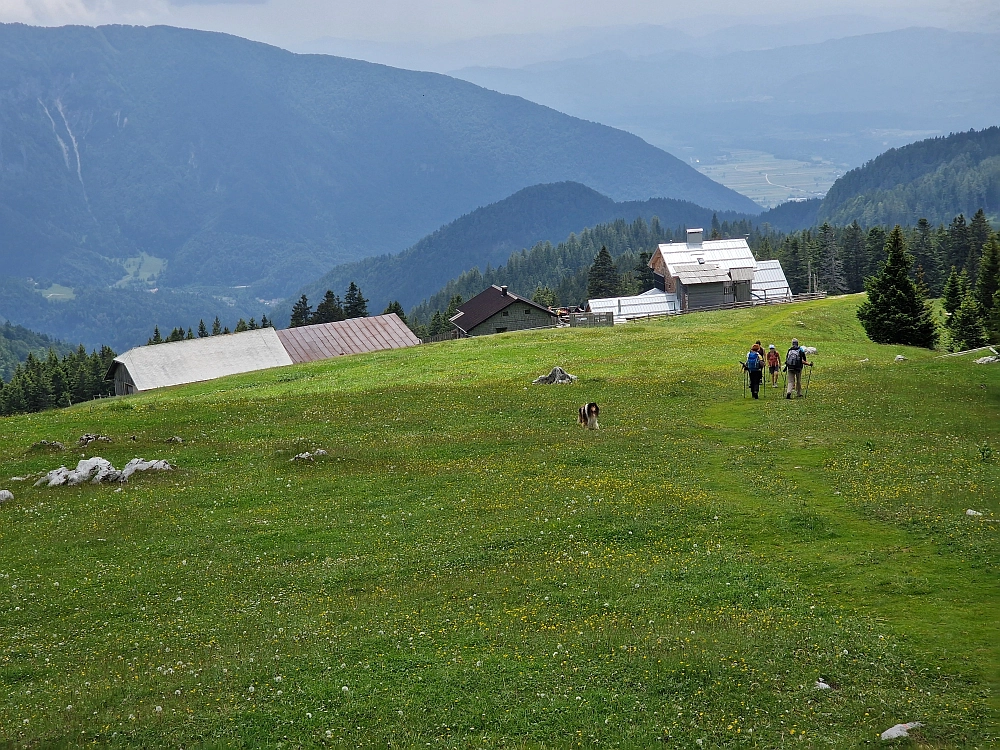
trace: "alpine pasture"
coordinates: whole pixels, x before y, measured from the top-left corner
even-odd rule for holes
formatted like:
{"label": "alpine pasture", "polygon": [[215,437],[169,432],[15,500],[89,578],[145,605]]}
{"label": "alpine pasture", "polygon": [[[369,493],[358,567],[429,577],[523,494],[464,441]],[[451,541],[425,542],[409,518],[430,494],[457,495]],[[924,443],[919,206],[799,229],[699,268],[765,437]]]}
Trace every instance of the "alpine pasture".
{"label": "alpine pasture", "polygon": [[[0,484],[16,497],[0,507],[0,743],[13,746],[350,747],[861,747],[898,722],[922,722],[901,747],[995,747],[1000,653],[998,545],[1000,502],[1000,367],[867,341],[854,315],[860,296],[743,311],[705,313],[603,329],[557,329],[464,340],[273,370],[0,421]],[[818,349],[807,399],[787,401],[766,387],[761,401],[744,398],[739,361],[756,338],[784,352],[793,336]],[[123,464],[135,456],[169,459],[175,472],[134,477],[128,484],[46,488],[8,479],[75,464],[83,452]],[[577,408],[591,399],[601,405],[600,431],[578,429]],[[531,386],[555,364],[580,377],[573,386]],[[85,432],[109,435],[114,442],[74,448]],[[64,453],[31,447],[41,439],[66,442]],[[329,452],[310,463],[289,460],[316,447]]]}

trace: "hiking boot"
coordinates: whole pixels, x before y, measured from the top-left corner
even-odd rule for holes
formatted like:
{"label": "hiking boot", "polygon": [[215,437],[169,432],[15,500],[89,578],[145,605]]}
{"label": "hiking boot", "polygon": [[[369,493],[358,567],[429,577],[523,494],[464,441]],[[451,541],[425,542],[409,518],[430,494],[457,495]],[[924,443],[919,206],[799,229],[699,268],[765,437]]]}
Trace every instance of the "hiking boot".
{"label": "hiking boot", "polygon": [[791,399],[791,393],[786,393],[785,399]]}

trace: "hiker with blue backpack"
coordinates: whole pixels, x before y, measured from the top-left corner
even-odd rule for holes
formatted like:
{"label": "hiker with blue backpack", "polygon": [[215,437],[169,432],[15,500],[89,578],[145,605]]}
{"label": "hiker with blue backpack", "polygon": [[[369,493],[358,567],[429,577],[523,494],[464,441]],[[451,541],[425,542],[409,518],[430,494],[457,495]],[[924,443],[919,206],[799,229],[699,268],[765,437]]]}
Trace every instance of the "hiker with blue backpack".
{"label": "hiker with blue backpack", "polygon": [[785,360],[785,367],[787,374],[787,389],[785,399],[791,399],[793,390],[797,392],[797,397],[802,397],[801,375],[803,370],[803,366],[813,367],[813,363],[807,361],[804,347],[801,347],[797,339],[793,339],[791,347],[788,351]]}
{"label": "hiker with blue backpack", "polygon": [[754,399],[759,399],[759,392],[764,372],[764,353],[760,341],[757,341],[748,353],[746,362],[744,368],[748,374],[751,393]]}

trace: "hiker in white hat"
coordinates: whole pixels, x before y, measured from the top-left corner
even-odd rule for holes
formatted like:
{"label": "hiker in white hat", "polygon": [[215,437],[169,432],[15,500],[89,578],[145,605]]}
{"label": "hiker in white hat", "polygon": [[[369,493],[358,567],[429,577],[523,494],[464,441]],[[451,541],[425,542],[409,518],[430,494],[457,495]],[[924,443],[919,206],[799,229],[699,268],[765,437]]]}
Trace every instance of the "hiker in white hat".
{"label": "hiker in white hat", "polygon": [[772,388],[778,388],[778,379],[781,366],[780,356],[779,355],[774,344],[770,344],[767,354],[767,362],[772,382]]}

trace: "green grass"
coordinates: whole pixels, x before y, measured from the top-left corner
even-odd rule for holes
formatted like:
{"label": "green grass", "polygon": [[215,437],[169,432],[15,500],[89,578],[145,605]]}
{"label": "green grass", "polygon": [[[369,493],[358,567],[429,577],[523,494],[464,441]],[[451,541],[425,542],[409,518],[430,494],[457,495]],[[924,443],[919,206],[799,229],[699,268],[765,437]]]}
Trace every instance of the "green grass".
{"label": "green grass", "polygon": [[75,299],[75,293],[73,289],[59,284],[53,284],[46,289],[36,289],[44,298],[50,301],[66,301]]}
{"label": "green grass", "polygon": [[[114,437],[96,451],[118,465],[137,455],[176,462],[175,473],[135,477],[129,485],[41,489],[14,483],[15,501],[0,507],[0,728],[11,745],[454,747],[696,747],[861,747],[898,722],[923,721],[905,747],[993,747],[997,740],[1000,587],[997,548],[1000,367],[867,342],[854,318],[857,296],[791,306],[698,315],[622,327],[515,333],[286,368],[0,421],[2,479],[78,461],[80,450],[51,455],[29,447],[41,438],[71,442],[88,430]],[[783,347],[793,335],[819,348],[807,400],[744,400],[737,361],[754,338]],[[529,381],[558,363],[581,378],[574,386],[531,386]],[[601,431],[579,430],[574,411],[589,399],[602,405]],[[291,463],[292,454],[320,446],[330,453],[313,464]],[[811,689],[822,676],[835,690]]]}

